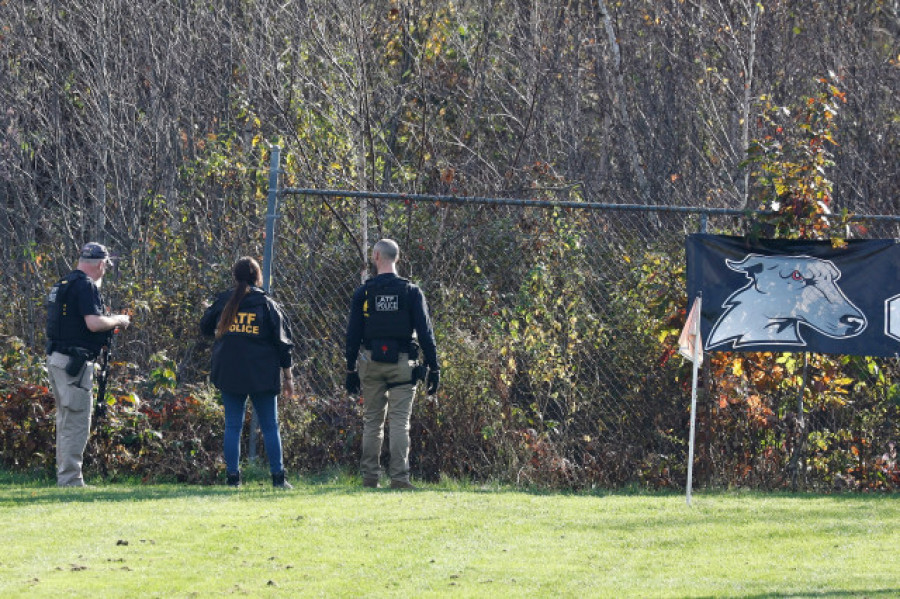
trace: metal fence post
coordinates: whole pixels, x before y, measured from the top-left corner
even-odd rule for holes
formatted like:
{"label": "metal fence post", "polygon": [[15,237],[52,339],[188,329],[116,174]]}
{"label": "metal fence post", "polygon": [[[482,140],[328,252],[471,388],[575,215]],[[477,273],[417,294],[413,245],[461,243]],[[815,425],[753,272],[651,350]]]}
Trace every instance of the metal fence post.
{"label": "metal fence post", "polygon": [[274,144],[271,149],[268,201],[268,207],[266,219],[265,240],[263,267],[263,288],[266,292],[270,292],[272,270],[275,221],[278,217],[278,185],[280,169],[280,147]]}
{"label": "metal fence post", "polygon": [[[262,268],[263,272],[263,289],[268,293],[271,287],[274,238],[275,221],[278,217],[278,185],[280,170],[280,147],[274,144],[271,148],[268,200],[264,244],[264,255]],[[257,459],[257,448],[260,431],[257,411],[251,408],[251,419],[248,443],[248,460],[252,462]]]}

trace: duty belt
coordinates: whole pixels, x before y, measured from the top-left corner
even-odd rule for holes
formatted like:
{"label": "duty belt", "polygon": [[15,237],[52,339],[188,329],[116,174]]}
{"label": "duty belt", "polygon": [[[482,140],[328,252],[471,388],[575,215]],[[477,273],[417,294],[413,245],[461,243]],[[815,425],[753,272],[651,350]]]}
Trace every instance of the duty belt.
{"label": "duty belt", "polygon": [[50,342],[48,345],[47,355],[56,352],[70,356],[74,356],[82,352],[86,354],[88,359],[94,361],[98,356],[100,352],[77,346],[72,346],[62,345],[57,342]]}
{"label": "duty belt", "polygon": [[[408,342],[406,343],[400,343],[399,348],[399,352],[402,353],[413,354],[417,352],[418,346],[413,342]],[[364,346],[365,348],[371,351],[373,350],[372,344],[373,344],[375,340],[365,341]]]}

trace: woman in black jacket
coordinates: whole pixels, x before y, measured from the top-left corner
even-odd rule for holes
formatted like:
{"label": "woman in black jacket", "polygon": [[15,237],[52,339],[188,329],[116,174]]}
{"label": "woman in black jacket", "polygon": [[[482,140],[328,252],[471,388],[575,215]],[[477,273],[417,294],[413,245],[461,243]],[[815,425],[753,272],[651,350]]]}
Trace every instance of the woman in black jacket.
{"label": "woman in black jacket", "polygon": [[259,263],[251,257],[242,257],[235,262],[232,270],[236,285],[232,290],[222,293],[203,315],[200,326],[203,335],[216,336],[212,352],[211,380],[221,393],[225,415],[224,448],[228,484],[235,487],[241,484],[240,463],[240,443],[248,395],[258,416],[275,488],[289,489],[293,487],[285,479],[281,439],[277,411],[278,392],[282,390],[284,396],[290,398],[294,392],[291,373],[293,345],[289,321],[278,304],[261,289],[262,277]]}

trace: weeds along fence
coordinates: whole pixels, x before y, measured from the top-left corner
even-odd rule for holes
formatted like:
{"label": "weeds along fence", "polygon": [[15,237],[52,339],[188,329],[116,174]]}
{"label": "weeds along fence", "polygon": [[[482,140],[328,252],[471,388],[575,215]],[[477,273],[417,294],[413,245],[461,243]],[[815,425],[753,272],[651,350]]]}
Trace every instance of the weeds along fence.
{"label": "weeds along fence", "polygon": [[[350,298],[364,273],[367,250],[380,237],[394,238],[401,246],[400,274],[422,286],[434,323],[442,369],[442,387],[435,398],[419,395],[413,414],[413,473],[428,479],[442,475],[570,486],[640,484],[681,487],[685,481],[691,369],[674,351],[685,316],[684,235],[694,232],[741,234],[756,215],[726,210],[458,197],[286,188],[278,193],[280,210],[269,264],[273,294],[287,307],[295,327],[300,391],[325,425],[343,436],[330,450],[335,460],[354,460],[360,429],[359,419],[345,410],[343,345]],[[897,488],[896,446],[898,438],[898,364],[896,360],[812,357],[806,360],[806,375],[801,377],[801,358],[785,354],[726,354],[705,369],[699,409],[695,482],[714,485]],[[866,235],[897,237],[900,222],[892,217],[867,217]],[[805,400],[806,426],[798,429],[796,406],[800,393]],[[781,369],[781,378],[762,374]]]}

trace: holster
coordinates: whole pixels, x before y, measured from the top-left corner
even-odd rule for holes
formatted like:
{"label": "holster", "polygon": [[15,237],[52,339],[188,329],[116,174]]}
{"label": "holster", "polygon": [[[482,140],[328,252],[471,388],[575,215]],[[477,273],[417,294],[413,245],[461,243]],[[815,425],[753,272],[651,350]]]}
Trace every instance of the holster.
{"label": "holster", "polygon": [[72,377],[79,377],[83,371],[85,364],[91,357],[91,352],[82,348],[72,348],[69,352],[69,360],[65,370],[68,375]]}

